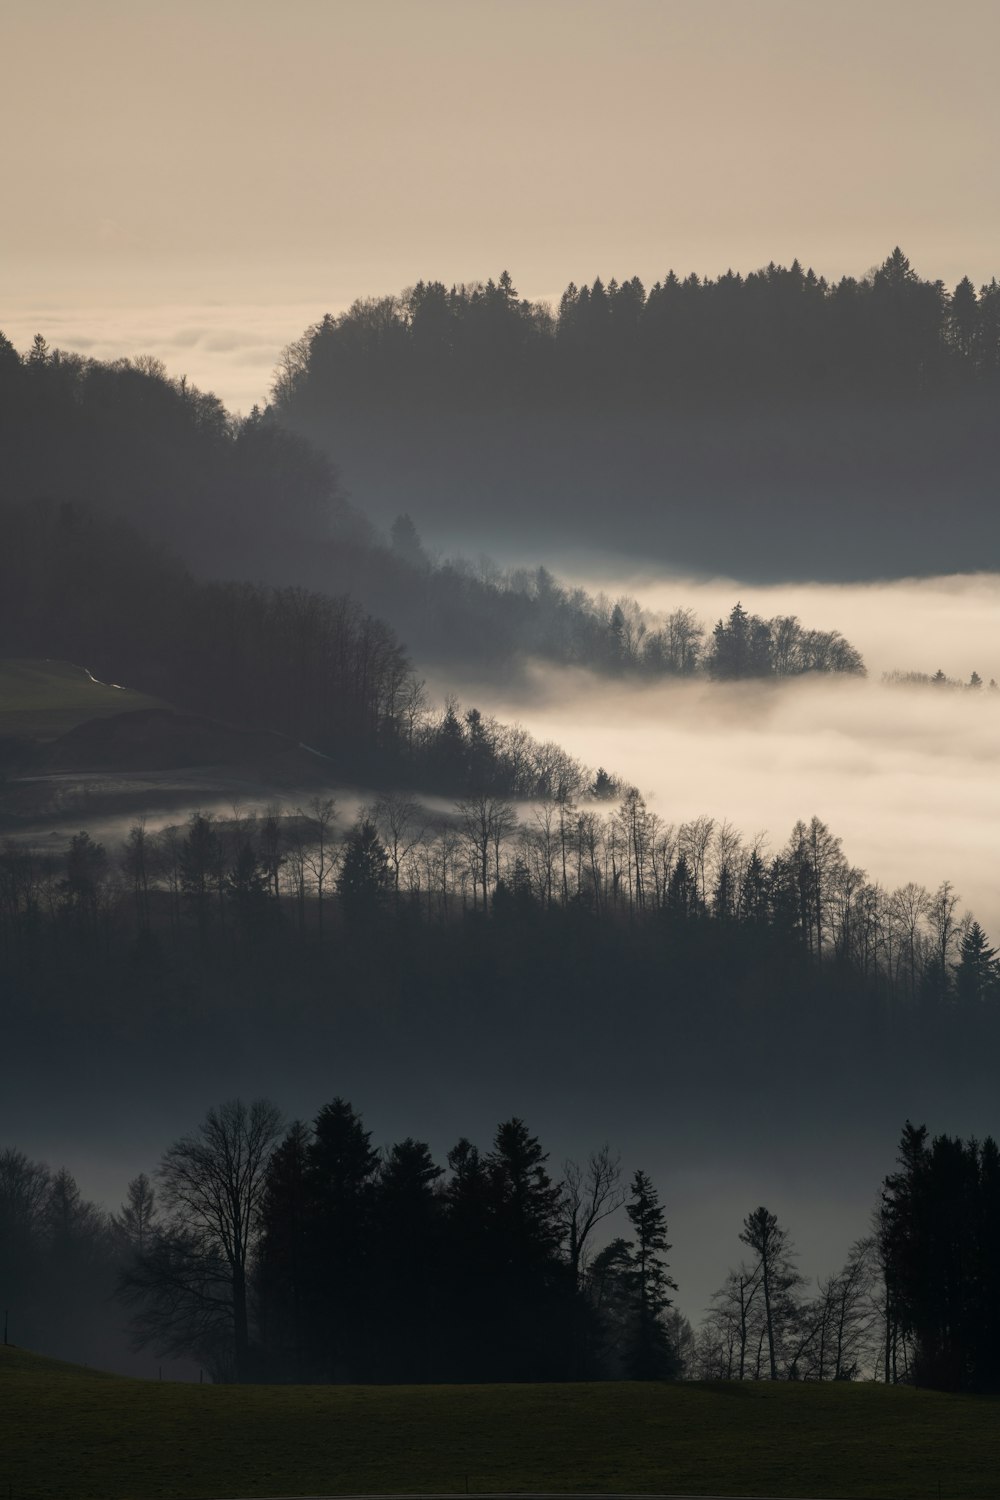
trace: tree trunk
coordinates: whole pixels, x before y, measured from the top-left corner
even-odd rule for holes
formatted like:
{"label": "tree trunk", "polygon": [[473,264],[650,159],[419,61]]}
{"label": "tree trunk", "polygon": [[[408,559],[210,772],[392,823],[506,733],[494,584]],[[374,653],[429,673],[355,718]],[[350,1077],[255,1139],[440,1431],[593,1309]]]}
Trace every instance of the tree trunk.
{"label": "tree trunk", "polygon": [[778,1379],[775,1350],[768,1267],[765,1259],[762,1270],[766,1326],[769,1356],[770,1378],[774,1382]]}
{"label": "tree trunk", "polygon": [[248,1375],[248,1361],[249,1346],[246,1277],[245,1269],[237,1264],[233,1269],[233,1320],[235,1363],[235,1375],[238,1383],[246,1382]]}

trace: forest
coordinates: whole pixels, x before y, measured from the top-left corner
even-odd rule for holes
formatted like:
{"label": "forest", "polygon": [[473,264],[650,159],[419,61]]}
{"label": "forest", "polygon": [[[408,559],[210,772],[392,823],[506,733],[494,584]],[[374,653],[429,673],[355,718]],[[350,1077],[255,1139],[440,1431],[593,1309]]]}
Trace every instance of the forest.
{"label": "forest", "polygon": [[[809,629],[792,616],[749,622],[747,648],[726,652],[683,604],[659,618],[625,596],[609,598],[564,585],[545,567],[502,569],[488,560],[432,557],[404,509],[383,534],[346,496],[333,463],[279,423],[273,410],[232,419],[217,400],[168,377],[154,360],[99,362],[49,349],[41,335],[24,358],[0,334],[0,517],[11,541],[3,578],[10,603],[0,638],[25,638],[43,615],[78,643],[70,659],[90,649],[93,621],[78,613],[116,606],[127,612],[131,628],[144,617],[135,600],[148,596],[150,613],[169,587],[181,595],[181,563],[204,582],[258,580],[277,590],[308,587],[311,595],[335,596],[334,609],[370,635],[400,635],[425,671],[434,664],[482,675],[511,675],[526,658],[582,667],[610,675],[782,677],[810,672],[860,672],[862,658],[838,631]],[[252,607],[249,590],[217,589],[210,606],[206,590],[191,619],[211,657],[212,632],[232,634],[233,611]],[[113,592],[105,602],[65,583],[66,550],[83,575]],[[262,619],[257,629],[281,641],[291,628],[285,619],[274,632]],[[172,606],[183,617],[191,601],[178,596]],[[111,584],[116,568],[130,575]],[[123,665],[114,680],[129,679]]]}
{"label": "forest", "polygon": [[350,406],[376,391],[390,405],[403,399],[425,406],[578,402],[620,405],[674,403],[726,407],[731,400],[765,403],[776,396],[829,395],[856,390],[897,396],[997,378],[1000,373],[1000,286],[995,279],[978,291],[966,276],[950,294],[941,282],[922,281],[899,248],[863,279],[846,276],[834,284],[798,263],[768,266],[744,276],[730,271],[713,279],[670,272],[647,291],[639,278],[567,286],[556,309],[519,298],[509,272],[483,283],[447,287],[439,281],[421,281],[400,295],[358,301],[344,314],[326,317],[285,350],[272,392],[279,409],[308,413],[324,402]]}
{"label": "forest", "polygon": [[[228,819],[195,812],[186,823],[152,830],[140,819],[111,850],[81,829],[62,854],[41,853],[36,843],[8,838],[0,854],[0,958],[30,991],[79,956],[89,969],[128,953],[152,964],[172,949],[207,961],[213,952],[274,950],[283,962],[296,947],[325,947],[334,961],[344,941],[400,948],[415,971],[420,951],[409,941],[420,928],[460,950],[466,928],[487,944],[484,920],[527,951],[573,928],[589,932],[598,947],[625,939],[640,954],[646,944],[668,965],[714,947],[721,961],[763,968],[771,958],[800,975],[827,970],[892,1023],[902,1026],[922,1012],[972,1016],[992,1012],[1000,1000],[1000,965],[985,933],[947,879],[933,892],[912,882],[889,891],[850,863],[839,838],[817,817],[797,822],[784,845],[771,852],[763,834],[748,840],[731,825],[706,816],[679,825],[665,822],[633,787],[606,813],[595,799],[613,800],[617,788],[600,769],[585,801],[576,804],[569,792],[527,806],[482,790],[447,808],[389,791],[344,825],[333,798],[320,794],[293,811],[273,803],[260,814],[236,808]],[[458,738],[468,756],[477,742]]]}
{"label": "forest", "polygon": [[[604,1379],[753,1381],[870,1379],[964,1391],[993,1390],[999,1383],[994,1265],[1000,1248],[1000,1154],[995,1143],[936,1137],[906,1122],[896,1170],[880,1185],[870,1233],[853,1243],[843,1268],[810,1286],[798,1268],[792,1234],[763,1204],[751,1210],[731,1236],[743,1251],[696,1329],[673,1305],[666,1210],[655,1184],[641,1168],[629,1173],[607,1144],[551,1174],[548,1154],[521,1118],[501,1121],[488,1151],[461,1137],[440,1165],[425,1142],[411,1136],[379,1150],[350,1102],[336,1097],[311,1122],[287,1125],[271,1100],[227,1101],[166,1149],[154,1175],[135,1176],[118,1211],[107,1213],[84,1199],[73,1177],[6,1147],[0,1154],[0,1270],[20,1335],[37,1338],[55,1321],[84,1339],[127,1317],[135,1348],[195,1363],[215,1381],[414,1383]],[[624,1222],[624,1232],[609,1236],[607,1221]]]}
{"label": "forest", "polygon": [[585,547],[628,558],[655,558],[665,567],[775,581],[805,577],[850,580],[995,567],[1000,537],[987,516],[998,447],[993,413],[1000,370],[1000,285],[923,281],[899,247],[867,275],[830,281],[797,263],[711,277],[669,273],[648,290],[637,278],[568,286],[556,309],[520,298],[509,275],[456,287],[425,280],[397,295],[366,299],[319,321],[289,346],[276,374],[272,401],[282,423],[334,452],[348,484],[363,494],[369,513],[387,516],[400,493],[421,528],[476,544],[533,542],[552,551]]}

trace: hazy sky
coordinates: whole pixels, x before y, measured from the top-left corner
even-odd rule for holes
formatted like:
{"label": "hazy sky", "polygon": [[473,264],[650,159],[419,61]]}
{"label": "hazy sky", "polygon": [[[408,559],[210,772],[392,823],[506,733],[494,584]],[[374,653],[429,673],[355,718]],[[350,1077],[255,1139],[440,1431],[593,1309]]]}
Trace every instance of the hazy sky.
{"label": "hazy sky", "polygon": [[58,342],[102,355],[148,349],[241,407],[263,394],[276,351],[322,311],[429,276],[473,280],[509,267],[523,295],[556,296],[568,280],[638,273],[649,283],[670,267],[709,273],[798,257],[826,274],[863,273],[899,241],[922,274],[953,282],[966,272],[980,283],[999,269],[1000,197],[997,193],[999,9],[994,0],[958,0],[946,7],[923,0],[756,0],[388,0],[87,0],[6,0],[0,18],[3,244],[0,250],[0,324],[20,345],[38,325]]}

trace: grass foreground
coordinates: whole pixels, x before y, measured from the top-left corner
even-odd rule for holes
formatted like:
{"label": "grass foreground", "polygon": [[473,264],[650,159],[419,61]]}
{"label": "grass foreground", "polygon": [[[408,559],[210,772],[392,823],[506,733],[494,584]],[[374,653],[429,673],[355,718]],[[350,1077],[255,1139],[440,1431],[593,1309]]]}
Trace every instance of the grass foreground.
{"label": "grass foreground", "polygon": [[150,1382],[111,1376],[0,1347],[0,1497],[8,1500],[210,1500],[233,1497],[383,1493],[598,1492],[824,1497],[918,1500],[990,1500],[1000,1492],[1000,1404],[998,1400],[859,1384],[614,1384],[388,1387],[239,1387]]}
{"label": "grass foreground", "polygon": [[84,668],[63,661],[18,659],[0,659],[0,733],[38,741],[50,740],[89,720],[134,710],[166,707],[160,701],[147,695],[95,681]]}

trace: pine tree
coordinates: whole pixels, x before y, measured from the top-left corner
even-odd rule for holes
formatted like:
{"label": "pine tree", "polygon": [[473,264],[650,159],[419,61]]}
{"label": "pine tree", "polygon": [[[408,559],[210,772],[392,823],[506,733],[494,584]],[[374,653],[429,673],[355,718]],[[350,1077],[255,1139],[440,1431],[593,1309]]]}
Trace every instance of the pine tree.
{"label": "pine tree", "polygon": [[956,994],[961,1004],[968,1005],[977,1005],[997,999],[1000,988],[1000,961],[997,956],[997,950],[989,946],[988,939],[977,921],[973,920],[962,938],[959,961],[955,973]]}
{"label": "pine tree", "polygon": [[296,1120],[274,1152],[268,1166],[261,1211],[258,1265],[258,1304],[261,1338],[267,1352],[270,1370],[274,1377],[301,1381],[309,1374],[306,1356],[310,1302],[308,1279],[311,1232],[316,1228],[309,1176],[309,1149],[311,1133],[306,1125]]}
{"label": "pine tree", "polygon": [[179,854],[180,886],[185,907],[196,922],[200,933],[204,935],[210,923],[214,897],[222,878],[223,859],[221,842],[213,827],[209,816],[198,813],[192,816],[187,833],[181,845]]}
{"label": "pine tree", "polygon": [[495,1353],[497,1377],[512,1379],[558,1378],[564,1372],[565,1330],[574,1294],[570,1269],[559,1253],[564,1233],[560,1186],[552,1181],[546,1169],[547,1155],[524,1121],[515,1117],[499,1125],[486,1166],[489,1184],[489,1255],[495,1271],[491,1294],[497,1314]]}
{"label": "pine tree", "polygon": [[370,1253],[372,1242],[375,1181],[379,1159],[362,1121],[347,1100],[336,1098],[319,1112],[307,1152],[306,1177],[310,1201],[311,1230],[308,1275],[310,1308],[309,1329],[314,1362],[325,1378],[338,1381],[363,1379],[370,1375],[370,1336],[372,1324],[372,1282]]}
{"label": "pine tree", "polygon": [[142,1172],[128,1183],[127,1197],[114,1221],[115,1230],[126,1245],[140,1255],[146,1252],[156,1231],[158,1212],[155,1190],[146,1174]]}
{"label": "pine tree", "polygon": [[350,921],[358,921],[373,917],[383,910],[386,904],[390,883],[389,859],[374,822],[365,818],[354,829],[349,836],[337,884],[338,891],[345,914]]}
{"label": "pine tree", "polygon": [[638,1169],[631,1183],[631,1199],[625,1208],[635,1236],[629,1247],[630,1328],[626,1364],[631,1377],[638,1380],[671,1379],[677,1374],[677,1363],[668,1338],[665,1316],[672,1303],[669,1292],[676,1289],[676,1283],[669,1275],[665,1256],[670,1247],[666,1238],[665,1212],[660,1203],[658,1193],[647,1175]]}
{"label": "pine tree", "polygon": [[372,1255],[374,1263],[374,1305],[379,1379],[404,1382],[433,1379],[437,1371],[443,1292],[441,1281],[443,1203],[435,1188],[443,1173],[425,1143],[408,1138],[392,1147],[381,1164],[375,1189]]}
{"label": "pine tree", "polygon": [[408,513],[401,513],[393,522],[390,533],[392,551],[400,560],[409,566],[422,570],[428,570],[429,562],[416,527]]}
{"label": "pine tree", "polygon": [[235,909],[238,920],[246,935],[251,938],[259,935],[263,926],[271,914],[272,901],[269,874],[252,845],[245,840],[239,850],[235,864],[228,873],[225,880],[226,895]]}

